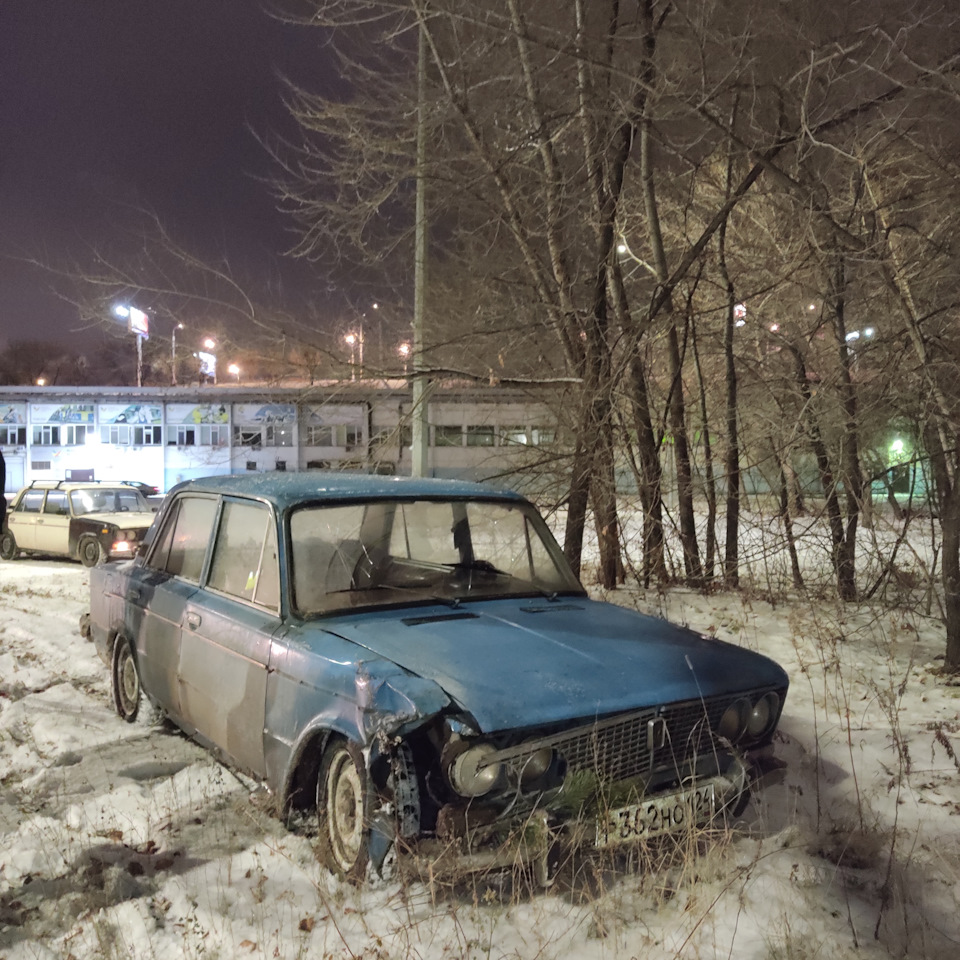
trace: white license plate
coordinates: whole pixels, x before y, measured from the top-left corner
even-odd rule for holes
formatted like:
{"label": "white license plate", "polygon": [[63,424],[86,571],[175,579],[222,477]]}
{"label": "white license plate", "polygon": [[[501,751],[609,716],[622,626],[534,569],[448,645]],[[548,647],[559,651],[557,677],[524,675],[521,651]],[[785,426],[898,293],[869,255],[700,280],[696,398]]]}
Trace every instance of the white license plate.
{"label": "white license plate", "polygon": [[700,787],[652,799],[611,810],[597,819],[596,847],[605,847],[638,841],[659,835],[678,831],[711,818],[715,811],[715,784],[709,783]]}

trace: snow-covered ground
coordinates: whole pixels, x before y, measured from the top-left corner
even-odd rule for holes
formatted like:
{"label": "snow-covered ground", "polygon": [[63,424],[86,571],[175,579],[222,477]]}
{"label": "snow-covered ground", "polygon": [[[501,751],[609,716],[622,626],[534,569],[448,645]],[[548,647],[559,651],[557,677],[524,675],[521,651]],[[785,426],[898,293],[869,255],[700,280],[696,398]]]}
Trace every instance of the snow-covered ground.
{"label": "snow-covered ground", "polygon": [[937,674],[944,645],[942,627],[916,613],[795,600],[774,605],[741,595],[620,591],[611,599],[671,618],[775,657],[791,673],[791,685],[773,765],[741,824],[698,841],[696,852],[656,850],[657,864],[623,858],[612,864],[583,860],[563,870],[546,894],[490,876],[459,884],[383,881],[359,890],[338,884],[318,865],[308,836],[288,831],[272,814],[264,794],[169,727],[145,730],[122,723],[112,711],[107,670],[76,628],[87,602],[88,572],[78,565],[49,559],[0,564],[0,959],[315,957],[412,958],[730,958],[957,957],[960,953],[960,690]]}

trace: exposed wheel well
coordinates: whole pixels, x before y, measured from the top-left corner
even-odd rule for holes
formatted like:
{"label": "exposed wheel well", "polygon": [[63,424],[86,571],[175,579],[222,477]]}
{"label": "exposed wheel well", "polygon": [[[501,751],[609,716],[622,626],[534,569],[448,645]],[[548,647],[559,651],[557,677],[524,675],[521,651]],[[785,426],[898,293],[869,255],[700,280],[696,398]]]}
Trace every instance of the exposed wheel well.
{"label": "exposed wheel well", "polygon": [[323,755],[333,732],[327,729],[318,729],[311,734],[310,738],[301,745],[300,751],[289,779],[283,800],[283,810],[285,815],[296,812],[306,812],[314,809],[316,802],[316,787]]}

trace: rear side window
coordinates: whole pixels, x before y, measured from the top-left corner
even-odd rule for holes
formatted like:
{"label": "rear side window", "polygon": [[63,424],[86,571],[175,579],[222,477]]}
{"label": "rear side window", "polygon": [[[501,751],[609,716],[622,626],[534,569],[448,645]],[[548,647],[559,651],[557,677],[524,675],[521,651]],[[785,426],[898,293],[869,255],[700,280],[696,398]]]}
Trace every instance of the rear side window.
{"label": "rear side window", "polygon": [[207,585],[230,595],[276,610],[279,600],[279,581],[275,525],[270,510],[261,503],[226,500],[223,508]]}
{"label": "rear side window", "polygon": [[185,496],[177,499],[170,512],[147,564],[153,568],[194,581],[199,582],[216,512],[217,502],[215,498]]}
{"label": "rear side window", "polygon": [[44,491],[32,491],[25,494],[17,507],[17,512],[32,513],[39,513],[42,508],[45,494]]}

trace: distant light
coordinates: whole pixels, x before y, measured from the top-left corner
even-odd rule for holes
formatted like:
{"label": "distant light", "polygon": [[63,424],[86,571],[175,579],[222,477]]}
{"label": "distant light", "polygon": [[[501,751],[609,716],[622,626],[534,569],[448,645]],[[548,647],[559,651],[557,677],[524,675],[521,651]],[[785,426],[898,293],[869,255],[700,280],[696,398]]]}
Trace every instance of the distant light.
{"label": "distant light", "polygon": [[117,316],[125,319],[129,317],[130,311],[126,305],[122,304],[118,304],[113,307],[113,313]]}
{"label": "distant light", "polygon": [[216,346],[216,341],[212,338],[208,337],[203,341],[203,345],[209,350],[213,350]]}
{"label": "distant light", "polygon": [[907,454],[906,445],[903,439],[895,438],[891,443],[889,447],[889,458],[892,460],[897,461],[905,459]]}
{"label": "distant light", "polygon": [[743,319],[738,319],[734,322],[736,327],[740,327],[745,326],[747,320]]}
{"label": "distant light", "polygon": [[747,313],[746,305],[742,303],[737,303],[734,307],[733,313],[735,318],[742,318],[746,317]]}
{"label": "distant light", "polygon": [[854,331],[847,332],[845,339],[848,342],[854,341],[860,339],[860,331]]}
{"label": "distant light", "polygon": [[376,310],[379,309],[379,304],[376,302],[375,301],[372,305],[372,309]]}
{"label": "distant light", "polygon": [[628,248],[625,243],[621,243],[617,245],[617,252],[620,254],[625,254]]}
{"label": "distant light", "polygon": [[811,312],[816,311],[817,307],[818,306],[814,303],[809,303],[807,310]]}
{"label": "distant light", "polygon": [[780,326],[778,323],[774,323],[769,326],[769,330],[772,332],[777,332],[780,330]]}
{"label": "distant light", "polygon": [[398,347],[398,353],[403,357],[408,357],[411,351],[411,345],[407,342],[403,342]]}
{"label": "distant light", "polygon": [[346,343],[352,346],[357,342],[357,338],[354,333],[350,333],[346,335],[345,334],[344,339]]}
{"label": "distant light", "polygon": [[875,329],[872,327],[866,327],[863,332],[864,337],[869,338],[873,337],[875,333]]}
{"label": "distant light", "polygon": [[41,386],[41,387],[46,385],[46,381],[45,378],[41,377],[36,379],[36,385]]}

